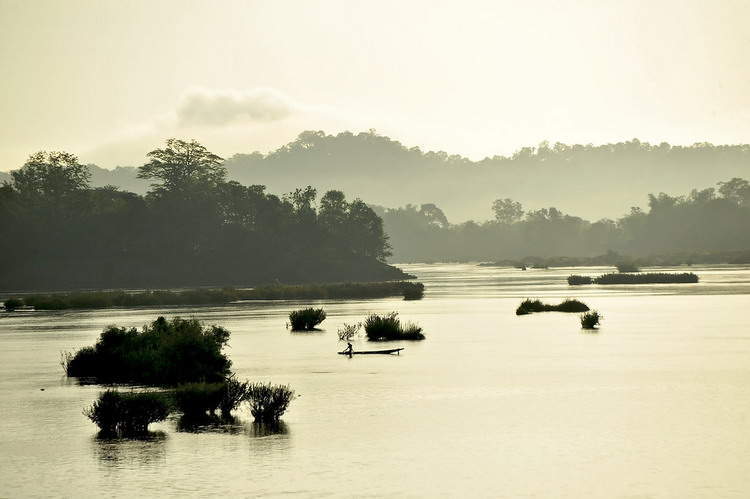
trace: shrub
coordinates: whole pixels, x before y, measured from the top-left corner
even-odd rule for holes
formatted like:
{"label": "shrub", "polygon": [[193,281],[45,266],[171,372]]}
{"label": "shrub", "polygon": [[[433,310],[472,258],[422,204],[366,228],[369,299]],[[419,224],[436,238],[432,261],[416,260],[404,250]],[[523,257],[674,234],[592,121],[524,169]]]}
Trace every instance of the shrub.
{"label": "shrub", "polygon": [[603,320],[603,316],[596,311],[590,311],[580,315],[580,320],[582,328],[587,329],[594,329],[600,324],[600,320]]}
{"label": "shrub", "polygon": [[640,272],[640,270],[634,263],[628,262],[621,262],[615,265],[619,273],[633,273]]}
{"label": "shrub", "polygon": [[99,427],[103,433],[114,434],[132,435],[145,433],[150,423],[161,421],[167,418],[169,410],[162,394],[151,392],[135,392],[125,393],[114,390],[108,390],[99,394],[99,398],[88,408],[84,410],[84,414]]}
{"label": "shrub", "polygon": [[322,309],[308,308],[294,311],[289,314],[289,320],[293,330],[314,330],[316,326],[324,321],[326,317],[326,312]]}
{"label": "shrub", "polygon": [[253,383],[248,386],[246,398],[251,407],[251,413],[256,421],[266,423],[277,423],[288,407],[294,396],[294,391],[287,385],[275,385],[260,383]]}
{"label": "shrub", "polygon": [[372,314],[367,317],[364,324],[365,331],[369,341],[409,340],[420,340],[425,339],[422,328],[415,324],[409,322],[403,327],[396,311],[383,315]]}
{"label": "shrub", "polygon": [[345,324],[337,332],[340,341],[349,341],[355,337],[360,329],[362,325],[361,323],[353,324]]}
{"label": "shrub", "polygon": [[227,416],[241,404],[247,397],[250,386],[249,381],[238,381],[232,374],[223,385],[222,396],[219,407],[223,415]]}
{"label": "shrub", "polygon": [[22,299],[14,298],[9,298],[5,300],[3,304],[6,311],[11,312],[24,305],[24,303]]}
{"label": "shrub", "polygon": [[524,315],[536,312],[556,311],[565,312],[579,312],[588,311],[589,307],[585,304],[575,299],[567,299],[557,305],[545,304],[538,300],[525,299],[519,306],[516,311],[516,315]]}
{"label": "shrub", "polygon": [[591,277],[578,275],[570,275],[567,279],[569,285],[585,285],[592,284],[593,280]]}
{"label": "shrub", "polygon": [[174,318],[170,321],[160,317],[149,325],[144,326],[141,333],[136,328],[128,329],[111,326],[105,329],[95,346],[82,348],[68,361],[66,371],[69,376],[97,378],[97,381],[135,383],[162,386],[168,386],[197,381],[210,382],[222,382],[229,373],[231,361],[221,352],[231,334],[226,329],[216,326],[204,327],[198,320]]}
{"label": "shrub", "polygon": [[417,283],[403,282],[403,295],[405,300],[418,300],[423,298],[424,292],[424,285],[421,283]]}
{"label": "shrub", "polygon": [[225,383],[185,383],[177,386],[174,392],[174,397],[175,407],[186,416],[191,417],[204,415],[207,413],[214,414],[219,407],[224,397]]}

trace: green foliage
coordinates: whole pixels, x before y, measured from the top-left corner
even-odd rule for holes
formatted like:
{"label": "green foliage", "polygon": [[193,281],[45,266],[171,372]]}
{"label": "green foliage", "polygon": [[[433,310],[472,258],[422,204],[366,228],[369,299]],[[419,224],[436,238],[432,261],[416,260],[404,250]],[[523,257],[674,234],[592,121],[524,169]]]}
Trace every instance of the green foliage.
{"label": "green foliage", "polygon": [[121,392],[114,390],[107,390],[100,394],[97,400],[89,407],[84,410],[84,414],[106,434],[120,434],[125,436],[141,434],[147,432],[149,423],[162,421],[168,416],[169,408],[162,394],[153,392]]}
{"label": "green foliage", "polygon": [[412,340],[421,340],[425,339],[422,328],[415,324],[411,323],[402,324],[396,311],[385,315],[371,314],[365,319],[364,326],[368,340],[373,341]]}
{"label": "green foliage", "polygon": [[248,386],[245,399],[249,402],[252,415],[257,422],[270,423],[277,423],[288,407],[294,396],[295,392],[287,385],[273,385],[269,383],[253,383]]}
{"label": "green foliage", "polygon": [[594,329],[601,323],[599,322],[605,318],[596,311],[591,311],[580,315],[580,319],[581,325],[583,329]]}
{"label": "green foliage", "polygon": [[228,374],[231,363],[222,351],[231,334],[226,329],[216,326],[203,327],[198,320],[174,318],[170,321],[160,317],[140,332],[136,328],[129,329],[112,326],[105,329],[95,346],[80,349],[66,365],[67,376],[82,377],[91,377],[103,382],[120,382],[164,386],[197,381],[214,382],[223,381]]}
{"label": "green foliage", "polygon": [[15,310],[20,307],[24,306],[24,302],[22,299],[14,298],[7,298],[3,303],[5,310],[9,312]]}
{"label": "green foliage", "polygon": [[232,374],[223,384],[222,397],[218,407],[224,415],[228,415],[232,411],[236,409],[241,403],[247,399],[250,386],[250,382],[237,380]]}
{"label": "green foliage", "polygon": [[289,319],[292,329],[296,331],[305,330],[314,330],[316,326],[324,321],[326,317],[326,312],[322,309],[307,308],[293,311],[289,314]]}
{"label": "green foliage", "polygon": [[574,299],[567,299],[557,305],[545,304],[539,300],[525,299],[519,306],[516,311],[516,315],[524,315],[536,312],[558,311],[563,312],[581,312],[588,311],[589,307],[584,303]]}

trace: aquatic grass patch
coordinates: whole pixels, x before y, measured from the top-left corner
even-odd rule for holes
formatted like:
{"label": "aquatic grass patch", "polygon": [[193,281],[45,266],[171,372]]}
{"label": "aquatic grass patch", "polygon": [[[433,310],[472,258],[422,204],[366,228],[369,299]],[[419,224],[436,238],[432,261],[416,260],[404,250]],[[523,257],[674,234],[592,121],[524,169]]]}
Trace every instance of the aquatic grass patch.
{"label": "aquatic grass patch", "polygon": [[561,303],[556,305],[546,304],[537,299],[525,299],[516,310],[516,315],[525,315],[536,312],[546,312],[550,311],[569,312],[584,312],[589,310],[589,307],[584,303],[575,299],[566,299]]}
{"label": "aquatic grass patch", "polygon": [[248,385],[245,400],[249,403],[252,414],[256,422],[269,423],[278,423],[282,415],[284,414],[294,397],[295,393],[288,385],[273,385],[269,383],[252,383]]}
{"label": "aquatic grass patch", "polygon": [[371,341],[413,340],[421,340],[425,339],[422,328],[416,324],[412,323],[408,323],[402,324],[396,311],[384,315],[370,314],[365,320],[364,327],[367,338]]}
{"label": "aquatic grass patch", "polygon": [[349,341],[355,337],[358,333],[362,326],[361,323],[354,324],[350,324],[344,323],[341,328],[337,330],[337,334],[340,341]]}
{"label": "aquatic grass patch", "polygon": [[625,284],[659,284],[682,283],[695,283],[699,282],[699,277],[693,273],[639,273],[622,272],[618,273],[609,273],[593,278],[585,276],[575,275],[568,276],[568,285],[577,285],[598,284],[602,285]]}
{"label": "aquatic grass patch", "polygon": [[289,315],[289,321],[293,331],[307,331],[314,330],[316,326],[322,323],[326,318],[326,312],[321,308],[316,309],[311,307],[309,308],[292,311]]}
{"label": "aquatic grass patch", "polygon": [[271,300],[332,299],[357,299],[402,296],[406,299],[420,299],[424,291],[423,283],[404,281],[385,281],[380,282],[289,285],[277,284],[260,286],[250,289],[239,289],[231,288],[211,289],[205,288],[179,291],[159,290],[128,292],[121,290],[39,294],[31,294],[24,297],[24,303],[38,310],[54,310],[95,308],[176,306],[199,305],[221,305],[238,301]]}
{"label": "aquatic grass patch", "polygon": [[593,283],[593,278],[588,276],[576,275],[572,275],[567,278],[568,285],[588,285]]}
{"label": "aquatic grass patch", "polygon": [[198,320],[175,318],[171,320],[160,317],[139,331],[135,328],[127,329],[123,327],[111,326],[105,329],[94,346],[83,348],[63,361],[67,376],[94,378],[101,382],[135,383],[158,386],[170,386],[191,382],[221,382],[229,375],[231,362],[221,351],[227,343],[231,333],[220,326],[203,326]]}
{"label": "aquatic grass patch", "polygon": [[165,420],[169,413],[169,405],[163,394],[155,392],[124,392],[110,389],[101,393],[96,401],[89,407],[84,409],[84,413],[91,421],[97,425],[102,433],[111,435],[120,434],[125,436],[143,434],[148,431],[148,424]]}
{"label": "aquatic grass patch", "polygon": [[583,329],[595,329],[600,323],[600,322],[604,317],[599,312],[594,310],[581,314],[580,318],[580,322]]}
{"label": "aquatic grass patch", "polygon": [[214,414],[219,407],[224,396],[225,383],[186,383],[177,386],[173,393],[174,404],[176,409],[188,417],[195,417],[207,414]]}

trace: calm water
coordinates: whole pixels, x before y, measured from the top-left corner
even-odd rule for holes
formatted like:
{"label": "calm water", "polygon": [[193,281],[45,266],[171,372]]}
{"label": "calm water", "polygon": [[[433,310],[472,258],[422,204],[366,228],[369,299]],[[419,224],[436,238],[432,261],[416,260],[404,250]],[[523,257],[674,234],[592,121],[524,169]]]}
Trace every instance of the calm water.
{"label": "calm water", "polygon": [[[750,497],[750,267],[693,267],[702,279],[697,285],[569,288],[564,280],[571,269],[528,270],[481,268],[469,265],[408,265],[405,270],[417,274],[427,287],[426,298],[412,303],[396,299],[320,302],[328,312],[324,333],[293,334],[284,329],[286,315],[298,302],[256,303],[217,308],[211,307],[0,314],[0,496],[119,496],[220,495],[377,496],[677,498]],[[241,422],[199,433],[179,431],[176,419],[152,426],[154,435],[141,441],[97,440],[95,428],[80,412],[98,395],[99,386],[79,386],[63,377],[58,353],[91,344],[106,324],[140,326],[158,314],[193,316],[232,330],[229,354],[240,377],[290,384],[300,394],[284,417],[285,427],[275,433],[253,426],[249,414],[240,413]],[[335,329],[344,322],[360,321],[366,313],[392,310],[424,326],[427,341],[406,344],[402,356],[339,357]],[[576,314],[552,313],[515,317],[515,306],[526,296],[550,299],[578,296],[606,316],[599,333],[582,334]],[[583,269],[595,275],[607,269]],[[369,346],[360,338],[354,348]]]}

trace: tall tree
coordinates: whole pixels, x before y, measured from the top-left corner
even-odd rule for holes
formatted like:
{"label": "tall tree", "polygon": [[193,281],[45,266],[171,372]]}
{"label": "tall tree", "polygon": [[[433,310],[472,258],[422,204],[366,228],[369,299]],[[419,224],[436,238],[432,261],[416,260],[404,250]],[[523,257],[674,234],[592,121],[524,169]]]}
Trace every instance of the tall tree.
{"label": "tall tree", "polygon": [[11,172],[14,187],[21,196],[28,198],[42,198],[52,201],[56,201],[73,193],[82,191],[88,188],[90,176],[88,168],[80,163],[75,155],[65,152],[49,152],[41,151],[31,155],[24,165],[18,170]]}
{"label": "tall tree", "polygon": [[214,187],[223,182],[226,176],[226,170],[222,164],[223,159],[219,156],[208,151],[206,147],[194,140],[187,141],[171,138],[166,141],[166,147],[154,150],[146,154],[151,160],[139,168],[138,178],[149,179],[155,179],[159,182],[152,184],[158,191],[181,192],[196,187]]}

